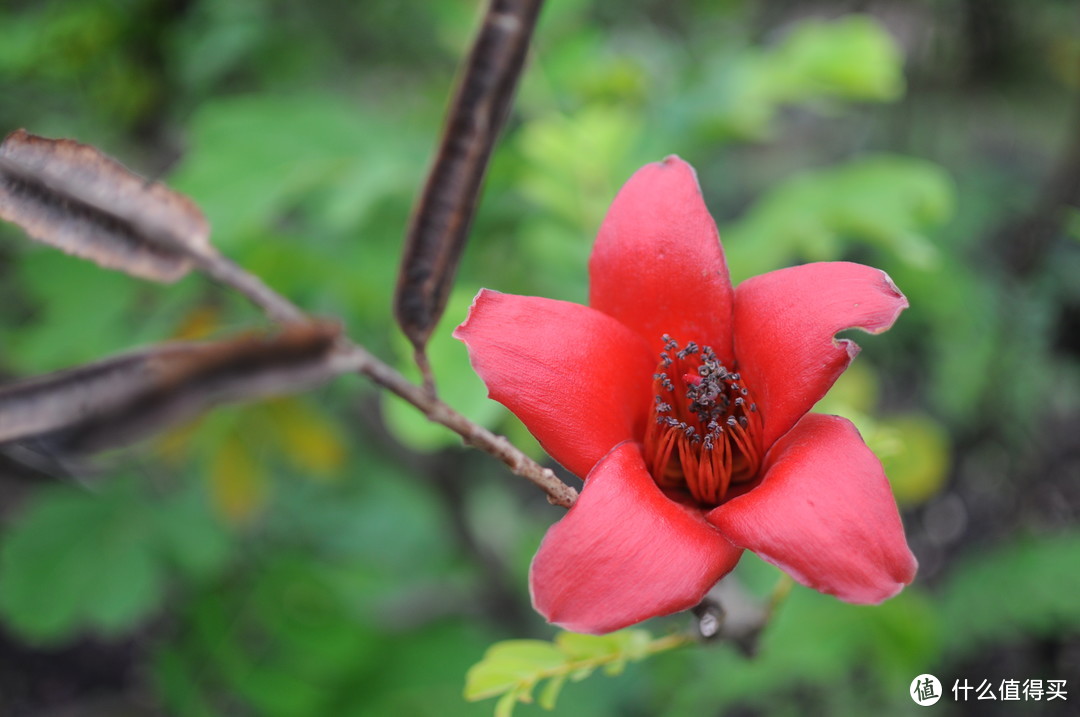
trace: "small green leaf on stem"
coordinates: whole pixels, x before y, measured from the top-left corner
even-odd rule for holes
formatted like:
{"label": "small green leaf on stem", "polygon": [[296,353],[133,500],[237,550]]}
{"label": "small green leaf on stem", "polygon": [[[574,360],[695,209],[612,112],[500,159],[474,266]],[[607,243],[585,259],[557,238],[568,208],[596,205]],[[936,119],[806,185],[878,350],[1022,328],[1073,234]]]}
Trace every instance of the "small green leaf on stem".
{"label": "small green leaf on stem", "polygon": [[629,662],[642,660],[650,655],[684,645],[692,640],[689,636],[681,634],[655,638],[646,630],[632,629],[601,636],[560,632],[553,642],[535,640],[514,640],[497,643],[488,649],[483,659],[471,668],[467,674],[464,695],[467,700],[474,701],[501,695],[495,709],[495,717],[509,717],[516,702],[531,703],[533,690],[542,680],[547,680],[539,695],[538,703],[546,709],[552,709],[566,680],[580,681],[601,667],[608,676],[621,673]]}

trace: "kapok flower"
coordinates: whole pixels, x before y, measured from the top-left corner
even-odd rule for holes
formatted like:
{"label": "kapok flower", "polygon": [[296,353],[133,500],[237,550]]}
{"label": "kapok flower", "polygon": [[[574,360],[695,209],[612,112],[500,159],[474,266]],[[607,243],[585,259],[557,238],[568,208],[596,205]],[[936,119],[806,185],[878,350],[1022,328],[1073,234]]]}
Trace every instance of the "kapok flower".
{"label": "kapok flower", "polygon": [[590,260],[590,306],[482,290],[455,336],[467,344],[473,366],[494,398],[515,413],[556,460],[586,481],[577,503],[547,532],[530,569],[533,606],[551,622],[577,632],[601,633],[695,606],[748,548],[790,574],[798,582],[852,603],[877,603],[894,595],[913,579],[917,566],[906,542],[894,499],[880,463],[847,419],[808,412],[859,352],[853,341],[833,337],[848,327],[879,333],[889,328],[908,302],[884,272],[851,262],[813,263],[766,273],[732,287],[716,227],[703,201],[693,168],[675,156],[640,169],[618,193],[600,229]]}

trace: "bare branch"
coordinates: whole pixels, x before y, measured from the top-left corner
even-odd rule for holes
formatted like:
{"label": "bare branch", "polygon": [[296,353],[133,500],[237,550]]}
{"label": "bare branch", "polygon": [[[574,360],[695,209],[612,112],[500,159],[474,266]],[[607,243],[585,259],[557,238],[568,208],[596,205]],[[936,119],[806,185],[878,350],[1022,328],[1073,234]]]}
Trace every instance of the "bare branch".
{"label": "bare branch", "polygon": [[491,454],[547,492],[551,503],[569,508],[578,493],[503,438],[468,420],[435,397],[428,370],[424,387],[414,385],[363,348],[339,337],[336,328],[308,322],[305,313],[256,277],[217,252],[208,242],[209,228],[201,213],[188,199],[157,183],[149,184],[92,147],[72,141],[40,139],[21,130],[9,135],[0,149],[0,217],[17,222],[34,237],[101,265],[163,282],[177,278],[194,266],[249,299],[272,319],[286,326],[277,338],[245,338],[209,344],[172,344],[107,359],[97,363],[0,388],[0,443],[41,436],[61,451],[90,452],[129,442],[204,410],[214,403],[296,390],[339,373],[358,372],[414,405],[430,419],[458,433],[467,443]]}
{"label": "bare branch", "polygon": [[[503,461],[515,474],[525,477],[547,493],[552,504],[568,508],[577,500],[577,491],[560,480],[553,471],[536,463],[506,439],[471,421],[437,398],[430,385],[418,386],[410,382],[394,369],[381,361],[361,346],[342,339],[338,348],[340,356],[354,370],[366,376],[376,384],[394,393],[420,410],[433,422],[443,425],[461,436],[464,442],[488,453]],[[270,316],[278,320],[304,316],[303,312],[286,298],[275,292],[241,267],[222,257],[209,257],[199,265],[224,284],[246,296],[262,308]]]}
{"label": "bare branch", "polygon": [[271,319],[280,323],[291,323],[307,321],[307,317],[300,309],[269,287],[258,277],[245,271],[225,256],[214,251],[195,258],[199,268],[222,284],[238,292],[258,307]]}
{"label": "bare branch", "polygon": [[419,409],[433,422],[441,424],[459,434],[466,443],[482,450],[501,460],[516,474],[529,480],[548,494],[549,502],[567,508],[571,507],[577,499],[577,491],[560,480],[553,471],[538,464],[518,449],[508,440],[471,421],[435,397],[422,387],[411,383],[395,370],[379,360],[361,347],[353,345],[350,350],[357,357],[358,371],[380,386],[394,393]]}

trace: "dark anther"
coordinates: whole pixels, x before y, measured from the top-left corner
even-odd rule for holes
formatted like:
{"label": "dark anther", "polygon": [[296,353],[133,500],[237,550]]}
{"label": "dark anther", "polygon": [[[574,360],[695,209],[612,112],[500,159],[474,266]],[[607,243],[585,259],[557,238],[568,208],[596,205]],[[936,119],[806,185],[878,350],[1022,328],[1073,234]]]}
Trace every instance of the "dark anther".
{"label": "dark anther", "polygon": [[698,352],[698,347],[696,343],[691,340],[684,349],[678,352],[678,358],[683,359]]}

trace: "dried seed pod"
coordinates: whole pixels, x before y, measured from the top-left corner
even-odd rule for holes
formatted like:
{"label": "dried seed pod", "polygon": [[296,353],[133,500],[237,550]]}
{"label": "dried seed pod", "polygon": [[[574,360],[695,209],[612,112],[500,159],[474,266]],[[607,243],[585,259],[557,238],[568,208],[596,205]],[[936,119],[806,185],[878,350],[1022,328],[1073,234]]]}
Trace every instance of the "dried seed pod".
{"label": "dried seed pod", "polygon": [[37,438],[61,453],[89,453],[129,443],[192,417],[215,404],[302,391],[341,372],[333,362],[340,328],[330,323],[291,324],[276,335],[249,335],[216,342],[164,344],[137,352],[119,355],[91,364],[19,382],[0,388],[0,443]]}
{"label": "dried seed pod", "polygon": [[193,201],[158,182],[147,181],[93,147],[66,139],[47,139],[18,130],[8,135],[0,146],[0,217],[21,226],[32,238],[103,266],[154,281],[172,282],[186,274],[192,267],[191,257],[212,254],[209,224]]}
{"label": "dried seed pod", "polygon": [[395,298],[395,316],[420,356],[431,333],[443,313],[467,236],[492,148],[505,121],[524,62],[542,0],[491,0],[463,71],[447,116],[437,155],[414,211],[408,232]]}

